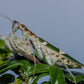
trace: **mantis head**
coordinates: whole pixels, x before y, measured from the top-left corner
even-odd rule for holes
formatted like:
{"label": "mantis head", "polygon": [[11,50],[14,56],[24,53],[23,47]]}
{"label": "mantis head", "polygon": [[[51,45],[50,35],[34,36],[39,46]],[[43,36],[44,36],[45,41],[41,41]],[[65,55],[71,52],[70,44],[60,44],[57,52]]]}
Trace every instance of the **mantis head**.
{"label": "mantis head", "polygon": [[20,27],[20,23],[18,21],[14,20],[13,19],[12,26],[12,32],[15,33]]}

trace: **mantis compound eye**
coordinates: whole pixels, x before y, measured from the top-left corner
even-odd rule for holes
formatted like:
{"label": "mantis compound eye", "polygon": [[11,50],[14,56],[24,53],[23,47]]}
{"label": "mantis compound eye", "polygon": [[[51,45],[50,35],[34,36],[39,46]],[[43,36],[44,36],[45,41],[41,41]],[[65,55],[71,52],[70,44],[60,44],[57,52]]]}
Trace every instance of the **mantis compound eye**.
{"label": "mantis compound eye", "polygon": [[12,32],[15,33],[20,26],[20,23],[18,21],[14,20],[12,24]]}

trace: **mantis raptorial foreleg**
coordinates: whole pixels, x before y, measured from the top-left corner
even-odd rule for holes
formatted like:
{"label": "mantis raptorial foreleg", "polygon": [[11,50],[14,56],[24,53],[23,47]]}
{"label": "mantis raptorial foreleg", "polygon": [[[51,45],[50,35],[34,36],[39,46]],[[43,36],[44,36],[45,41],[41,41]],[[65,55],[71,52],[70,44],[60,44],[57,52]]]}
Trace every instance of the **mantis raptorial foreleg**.
{"label": "mantis raptorial foreleg", "polygon": [[[10,39],[10,43],[14,51],[18,54],[22,56],[26,56],[29,60],[34,61],[34,60],[30,53],[31,53],[31,50],[28,49],[31,49],[27,47],[29,46],[24,45],[24,43],[17,38],[14,34],[11,34],[9,35]],[[39,63],[41,62],[37,59],[35,59],[37,63]]]}
{"label": "mantis raptorial foreleg", "polygon": [[25,44],[21,42],[14,34],[11,34],[9,35],[10,39],[9,37],[10,41],[10,42],[15,51],[18,51],[20,53],[30,55],[30,51],[28,47],[25,45],[23,45]]}
{"label": "mantis raptorial foreleg", "polygon": [[23,32],[21,38],[21,42],[27,47],[29,52],[28,52],[30,56],[32,53],[31,45],[29,40],[28,33],[27,32]]}
{"label": "mantis raptorial foreleg", "polygon": [[[25,31],[24,32],[24,28],[23,30],[21,26],[14,27],[16,26],[14,25],[19,25],[19,23],[15,23],[17,24],[13,25],[13,30],[14,28],[13,32],[14,34],[15,32],[14,31],[16,31],[19,27],[22,31],[21,41],[25,44],[23,45],[26,45],[30,51],[29,54],[31,55],[32,52],[31,51],[30,39],[31,39],[29,36],[29,32]],[[35,68],[33,73],[33,77],[36,70],[36,61],[35,54],[36,56],[36,51],[37,50],[33,49],[33,55]],[[17,29],[17,27],[18,27],[18,28]]]}

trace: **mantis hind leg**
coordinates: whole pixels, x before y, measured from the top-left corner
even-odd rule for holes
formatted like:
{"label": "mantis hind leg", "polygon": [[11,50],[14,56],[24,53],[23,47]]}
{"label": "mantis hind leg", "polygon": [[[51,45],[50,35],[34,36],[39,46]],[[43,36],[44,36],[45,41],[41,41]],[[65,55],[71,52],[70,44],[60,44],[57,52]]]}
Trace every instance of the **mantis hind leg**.
{"label": "mantis hind leg", "polygon": [[74,81],[75,84],[77,84],[75,77],[70,70],[66,64],[61,60],[61,61],[64,65],[65,67],[68,71],[72,77]]}
{"label": "mantis hind leg", "polygon": [[34,62],[34,67],[35,67],[33,71],[33,77],[35,75],[36,67],[36,61],[35,56],[36,50],[34,48],[33,50],[34,54],[33,52]]}

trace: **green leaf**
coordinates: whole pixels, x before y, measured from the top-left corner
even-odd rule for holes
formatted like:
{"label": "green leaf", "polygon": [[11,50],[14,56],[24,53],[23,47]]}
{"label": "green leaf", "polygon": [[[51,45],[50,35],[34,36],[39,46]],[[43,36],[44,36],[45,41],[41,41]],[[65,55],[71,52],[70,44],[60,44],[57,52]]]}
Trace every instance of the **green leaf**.
{"label": "green leaf", "polygon": [[52,84],[65,84],[65,79],[63,73],[63,71],[55,66],[50,66],[49,72],[51,83]]}
{"label": "green leaf", "polygon": [[[80,81],[84,80],[84,75],[77,75],[75,76],[76,82],[82,82]],[[65,74],[65,78],[66,78],[73,83],[74,83],[74,81],[72,77],[72,76],[67,74],[66,76]]]}
{"label": "green leaf", "polygon": [[50,84],[50,82],[44,82],[41,84]]}
{"label": "green leaf", "polygon": [[36,71],[35,68],[35,66],[32,66],[29,71],[29,73],[30,71],[29,76],[33,75],[33,72],[35,70],[35,75],[36,74],[44,73],[49,72],[49,65],[43,64],[36,64]]}
{"label": "green leaf", "polygon": [[23,64],[23,66],[21,66],[22,71],[23,69],[23,75],[24,73],[25,77],[28,77],[28,74],[31,67],[29,61],[27,60],[19,60],[16,62]]}
{"label": "green leaf", "polygon": [[[36,64],[36,70],[34,74],[35,66],[29,63],[29,61],[28,60],[17,60],[16,62],[19,63],[23,64],[23,66],[21,66],[21,68],[23,72],[22,73],[27,78],[29,79],[31,77],[32,81],[33,84],[35,84],[35,82],[37,82],[42,77],[49,74],[45,72],[49,72],[49,65],[46,65],[46,64]],[[10,65],[10,63],[11,63],[12,66],[15,63],[15,61],[14,62],[10,62],[7,64]],[[35,77],[33,77],[33,74],[35,75]],[[43,73],[43,74],[42,74]],[[40,74],[41,74],[41,75]],[[31,77],[32,76],[32,77]],[[30,83],[29,84],[30,84]]]}
{"label": "green leaf", "polygon": [[43,64],[36,64],[36,71],[35,68],[35,66],[31,64],[30,64],[28,60],[19,60],[16,62],[21,63],[24,65],[20,68],[23,70],[23,74],[27,77],[29,74],[29,76],[33,75],[33,71],[34,72],[35,69],[35,75],[36,74],[42,73],[49,72],[49,65]]}
{"label": "green leaf", "polygon": [[16,78],[15,82],[9,84],[22,84],[23,82],[20,78]]}
{"label": "green leaf", "polygon": [[4,49],[5,45],[4,41],[0,39],[0,49]]}
{"label": "green leaf", "polygon": [[29,68],[27,67],[31,66],[30,65],[29,61],[27,60],[19,60],[16,62],[21,63],[25,66],[21,68],[24,70]]}
{"label": "green leaf", "polygon": [[29,78],[28,83],[29,84],[36,84],[39,79],[49,74],[47,73],[43,73],[45,74],[41,74],[33,77],[33,76]]}
{"label": "green leaf", "polygon": [[[10,57],[11,52],[5,45],[4,40],[3,42],[0,38],[0,66],[1,66],[7,62]],[[3,62],[3,60],[4,60],[4,61]]]}
{"label": "green leaf", "polygon": [[[6,45],[3,40],[0,39],[0,51],[2,50],[2,51],[6,52],[11,53],[11,52]],[[0,52],[0,53],[1,53],[2,52]]]}
{"label": "green leaf", "polygon": [[57,81],[58,83],[59,84],[67,84],[65,82],[65,78],[63,74],[63,71],[62,70],[58,68],[56,80],[55,84]]}
{"label": "green leaf", "polygon": [[0,49],[0,60],[1,58],[5,58],[9,57],[11,52],[7,49]]}
{"label": "green leaf", "polygon": [[0,60],[0,65],[4,64],[4,61]]}
{"label": "green leaf", "polygon": [[56,81],[57,71],[58,70],[57,67],[51,66],[50,67],[49,72],[51,83],[51,84],[55,84]]}
{"label": "green leaf", "polygon": [[13,63],[11,64],[5,68],[4,68],[0,70],[0,74],[1,74],[10,69],[13,69],[19,66],[23,66],[23,64],[21,63]]}
{"label": "green leaf", "polygon": [[10,82],[14,82],[15,78],[16,77],[11,74],[5,74],[1,76],[0,79],[0,84],[9,84]]}
{"label": "green leaf", "polygon": [[84,80],[84,76],[82,75],[76,75],[76,81],[78,82],[82,82],[80,81]]}
{"label": "green leaf", "polygon": [[8,60],[10,56],[6,57],[5,58],[4,55],[5,53],[0,56],[3,56],[3,57],[0,57],[0,68],[7,64]]}
{"label": "green leaf", "polygon": [[0,74],[4,72],[5,69],[1,69],[3,67],[5,66],[8,61],[8,60],[10,57],[11,52],[5,45],[4,41],[0,40],[0,69],[2,70],[0,70]]}

